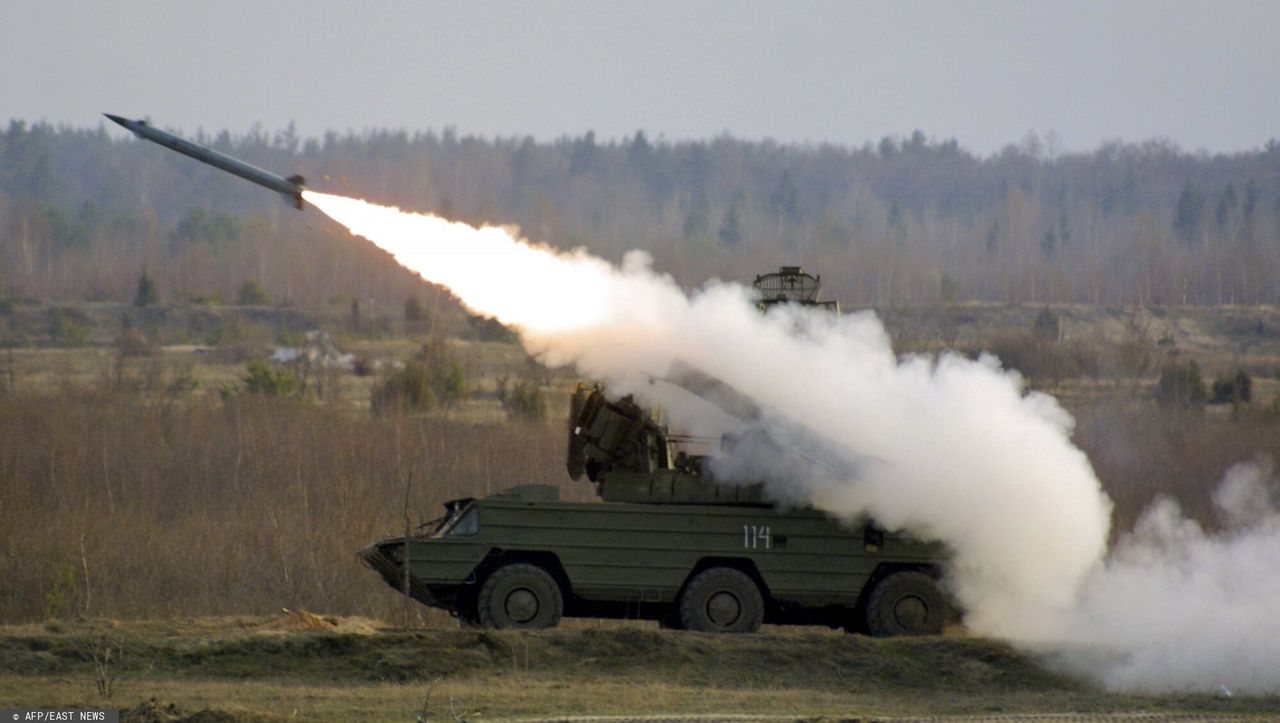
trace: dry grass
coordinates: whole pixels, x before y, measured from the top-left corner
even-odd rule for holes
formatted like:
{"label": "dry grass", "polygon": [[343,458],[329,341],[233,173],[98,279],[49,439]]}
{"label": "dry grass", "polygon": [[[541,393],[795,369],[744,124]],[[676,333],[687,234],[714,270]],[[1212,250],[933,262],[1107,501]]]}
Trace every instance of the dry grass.
{"label": "dry grass", "polygon": [[[832,633],[766,631],[754,636],[715,636],[659,630],[651,626],[617,625],[608,630],[582,628],[530,633],[384,631],[369,636],[280,630],[279,619],[235,618],[218,627],[218,621],[68,624],[56,632],[26,627],[5,629],[0,637],[0,700],[35,706],[110,706],[129,709],[152,697],[191,714],[208,708],[245,716],[275,716],[308,720],[410,720],[425,711],[427,720],[540,716],[674,714],[758,714],[797,718],[1064,712],[1162,711],[1277,712],[1276,699],[1223,699],[1200,696],[1125,696],[1109,694],[1048,672],[1003,644],[959,637],[884,641]],[[104,628],[114,632],[123,650],[120,679],[111,698],[105,701],[76,642],[101,635]]]}
{"label": "dry grass", "polygon": [[[346,405],[239,396],[227,401],[198,395],[92,390],[70,385],[49,394],[17,393],[0,397],[0,527],[6,584],[0,588],[0,619],[9,622],[79,615],[138,616],[261,613],[298,607],[381,617],[401,615],[397,597],[356,561],[354,551],[378,538],[404,531],[404,487],[411,482],[410,515],[414,524],[434,516],[445,499],[495,492],[518,483],[561,484],[566,498],[591,499],[588,485],[568,483],[563,470],[563,428],[554,417],[545,424],[508,424],[481,402],[424,417],[373,418]],[[1197,520],[1215,524],[1211,492],[1228,466],[1264,455],[1280,459],[1276,418],[1264,410],[1167,414],[1148,401],[1133,400],[1127,387],[1101,402],[1076,404],[1077,441],[1088,454],[1116,505],[1116,530],[1127,529],[1156,495],[1173,495]],[[428,624],[444,621],[436,613],[420,613]]]}
{"label": "dry grass", "polygon": [[[305,401],[237,396],[224,400],[215,391],[243,374],[240,361],[178,347],[127,360],[95,348],[19,350],[8,358],[17,388],[0,385],[0,621],[26,623],[0,629],[0,701],[43,706],[104,705],[146,711],[150,697],[189,716],[210,708],[246,720],[409,720],[425,711],[427,720],[578,715],[752,713],[798,718],[1162,710],[1277,715],[1275,700],[1114,696],[1055,675],[998,644],[975,640],[877,641],[805,629],[774,629],[742,639],[662,632],[650,624],[575,619],[556,631],[522,635],[463,631],[444,614],[416,607],[407,621],[401,599],[355,559],[354,551],[379,537],[403,532],[406,483],[413,523],[435,516],[442,501],[528,483],[559,484],[566,499],[591,499],[588,485],[567,483],[563,469],[563,391],[568,375],[531,369],[517,346],[454,340],[449,347],[466,369],[477,397],[457,408],[415,417],[371,417],[366,410],[370,378],[344,377],[333,396]],[[1278,383],[1256,374],[1254,407],[1169,414],[1150,402],[1151,375],[1116,373],[1128,352],[1122,344],[1072,347],[1079,356],[1062,362],[1023,339],[1042,372],[1031,381],[1062,393],[1078,420],[1076,436],[1116,503],[1117,529],[1126,529],[1155,495],[1173,495],[1191,515],[1213,525],[1209,494],[1227,466],[1263,455],[1280,458],[1276,413],[1266,409]],[[500,374],[542,375],[554,402],[546,424],[509,424],[489,394]],[[418,342],[401,338],[357,341],[351,350],[371,358],[404,358]],[[280,608],[320,610],[342,616],[332,627],[321,618],[279,615]],[[1104,351],[1106,373],[1079,376],[1091,349]],[[1260,371],[1273,361],[1263,356],[1249,361]]]}
{"label": "dry grass", "polygon": [[1228,407],[1198,411],[1161,409],[1149,402],[1119,402],[1110,400],[1077,408],[1076,443],[1086,452],[1105,488],[1116,504],[1113,516],[1113,531],[1128,530],[1155,498],[1163,496],[1175,499],[1186,514],[1213,529],[1222,523],[1212,503],[1212,495],[1227,469],[1242,462],[1280,460],[1280,423],[1272,410],[1244,409],[1233,418]]}
{"label": "dry grass", "polygon": [[[434,516],[445,499],[495,492],[515,484],[563,482],[561,425],[472,424],[432,418],[376,418],[324,405],[243,395],[225,402],[191,397],[157,397],[69,389],[52,395],[11,394],[0,401],[0,511],[6,582],[0,589],[0,620],[15,621],[72,615],[149,616],[270,612],[281,607],[323,609],[341,613],[388,614],[395,599],[357,560],[353,552],[377,538],[404,530],[404,489],[411,484],[410,513],[413,525]],[[565,495],[584,497],[586,490],[573,487]]]}
{"label": "dry grass", "polygon": [[[411,485],[410,516],[414,524],[434,516],[445,499],[491,493],[519,483],[559,483],[569,499],[591,499],[589,485],[568,483],[563,470],[563,414],[570,372],[541,370],[511,343],[452,340],[447,348],[466,370],[474,396],[460,406],[417,417],[370,418],[367,397],[374,378],[338,375],[324,398],[297,401],[239,396],[224,401],[217,390],[240,381],[245,367],[225,350],[198,355],[193,347],[171,347],[140,357],[121,357],[106,348],[21,349],[0,355],[0,558],[6,582],[0,589],[0,622],[101,615],[117,617],[262,613],[288,607],[401,619],[398,597],[358,563],[353,552],[376,538],[404,531],[404,489]],[[997,339],[1013,340],[1037,373],[1032,382],[1060,394],[1078,419],[1076,442],[1087,452],[1116,506],[1116,530],[1126,530],[1156,495],[1173,495],[1191,515],[1212,526],[1211,492],[1227,467],[1262,456],[1280,459],[1277,413],[1269,408],[1280,382],[1255,373],[1255,403],[1235,413],[1225,407],[1170,415],[1149,400],[1155,365],[1134,360],[1152,349],[1134,347],[1129,317],[1110,320],[1114,339],[1070,341],[1071,355],[1055,355],[1065,342],[1006,334],[1010,324],[1025,326],[1029,310],[991,331]],[[551,401],[546,424],[509,424],[492,392],[503,375],[538,379]],[[1205,317],[1169,323],[1179,342],[1220,361],[1232,338]],[[420,343],[411,338],[351,339],[349,350],[368,359],[406,358]],[[985,317],[973,309],[959,341],[982,347],[971,335]],[[1276,368],[1280,356],[1251,357],[1252,369]],[[420,622],[447,624],[437,613],[419,611]],[[1251,341],[1256,325],[1240,324]],[[1095,376],[1079,376],[1082,368],[1101,370]]]}
{"label": "dry grass", "polygon": [[[912,700],[899,692],[874,695],[775,689],[748,690],[715,688],[667,683],[633,683],[626,681],[569,681],[528,676],[499,676],[416,684],[302,685],[267,681],[146,681],[127,688],[112,704],[130,708],[150,698],[173,704],[188,715],[203,710],[219,710],[241,717],[268,714],[282,718],[316,721],[410,721],[425,710],[429,720],[492,719],[585,715],[720,714],[774,715],[796,719],[935,714],[943,710],[961,713],[1076,710],[1077,700],[1028,692],[966,700]],[[60,708],[104,705],[84,680],[0,676],[0,697],[34,707]]]}

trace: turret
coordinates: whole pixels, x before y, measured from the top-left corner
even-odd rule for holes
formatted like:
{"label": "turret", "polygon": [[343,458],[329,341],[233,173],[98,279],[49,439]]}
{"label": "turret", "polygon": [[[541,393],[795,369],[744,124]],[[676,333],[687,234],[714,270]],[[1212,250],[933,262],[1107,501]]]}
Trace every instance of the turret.
{"label": "turret", "polygon": [[[573,392],[569,414],[567,468],[571,479],[589,478],[603,500],[617,502],[709,504],[766,504],[762,482],[767,470],[774,476],[799,475],[855,478],[866,460],[843,449],[819,431],[775,414],[767,417],[756,402],[721,379],[677,358],[660,380],[716,406],[740,425],[737,431],[719,438],[699,440],[724,454],[733,463],[716,465],[718,476],[711,473],[711,459],[703,454],[690,454],[686,444],[691,439],[673,436],[630,396],[610,401],[601,385],[579,383]],[[763,312],[776,303],[792,303],[839,311],[837,302],[819,300],[820,279],[798,267],[781,267],[779,272],[756,276],[757,303]]]}
{"label": "turret", "polygon": [[819,276],[806,273],[800,266],[781,266],[779,271],[756,276],[752,286],[756,292],[756,303],[762,312],[779,303],[795,304],[819,307],[839,313],[839,304],[835,301],[820,301],[821,283]]}

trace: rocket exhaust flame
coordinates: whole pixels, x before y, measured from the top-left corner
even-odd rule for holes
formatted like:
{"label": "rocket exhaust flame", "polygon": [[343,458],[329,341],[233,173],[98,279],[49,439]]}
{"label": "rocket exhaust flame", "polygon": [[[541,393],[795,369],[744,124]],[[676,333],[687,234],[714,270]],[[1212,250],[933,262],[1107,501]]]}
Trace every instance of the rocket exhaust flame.
{"label": "rocket exhaust flame", "polygon": [[[1230,538],[1211,538],[1168,507],[1157,509],[1138,535],[1122,542],[1110,559],[1106,550],[1111,505],[1084,454],[1068,441],[1073,421],[1052,397],[1023,391],[1021,377],[991,357],[896,358],[881,322],[870,312],[839,316],[780,307],[760,316],[743,286],[715,281],[688,296],[670,278],[654,272],[643,252],[630,252],[619,268],[581,250],[567,253],[519,239],[512,229],[468,225],[305,190],[303,198],[429,281],[448,286],[467,307],[517,329],[526,347],[549,365],[573,364],[585,375],[605,380],[612,390],[664,408],[675,432],[718,438],[724,419],[666,385],[655,383],[678,357],[750,396],[766,413],[814,426],[850,454],[875,457],[854,480],[787,470],[765,470],[767,491],[783,503],[809,504],[847,520],[868,512],[884,525],[948,543],[955,555],[950,583],[967,612],[966,625],[977,632],[1042,646],[1074,669],[1125,689],[1217,690],[1220,685],[1251,692],[1280,692],[1280,625],[1264,608],[1280,595],[1280,513],[1268,505]],[[1246,499],[1271,473],[1255,473],[1254,486],[1228,479],[1223,498]],[[1247,562],[1253,576],[1228,578],[1186,563],[1190,560],[1235,571]],[[1207,609],[1224,625],[1210,630],[1203,623]]]}

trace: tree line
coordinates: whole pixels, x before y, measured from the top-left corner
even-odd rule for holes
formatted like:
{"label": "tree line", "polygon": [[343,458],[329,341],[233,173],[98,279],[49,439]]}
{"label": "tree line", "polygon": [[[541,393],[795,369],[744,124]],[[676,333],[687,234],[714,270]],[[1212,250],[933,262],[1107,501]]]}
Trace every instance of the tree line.
{"label": "tree line", "polygon": [[[189,134],[196,141],[280,173],[303,173],[311,187],[474,223],[515,224],[530,238],[565,248],[583,246],[611,260],[636,247],[650,251],[657,267],[691,288],[712,277],[746,280],[781,264],[801,264],[822,275],[829,295],[851,305],[902,306],[967,302],[1197,305],[1278,303],[1280,297],[1280,139],[1248,152],[1214,155],[1187,152],[1168,142],[1108,143],[1088,153],[1059,153],[1052,140],[1032,135],[986,158],[918,131],[857,147],[748,141],[722,136],[703,141],[669,141],[639,132],[619,140],[598,141],[592,133],[550,141],[461,135],[453,129],[412,133],[380,130],[302,138],[292,129]],[[0,293],[12,299],[131,300],[144,269],[162,302],[234,303],[247,282],[260,285],[272,303],[311,304],[361,298],[393,308],[420,290],[419,281],[368,245],[351,238],[313,210],[298,214],[261,189],[146,142],[109,137],[104,128],[85,129],[13,120],[0,137]]]}

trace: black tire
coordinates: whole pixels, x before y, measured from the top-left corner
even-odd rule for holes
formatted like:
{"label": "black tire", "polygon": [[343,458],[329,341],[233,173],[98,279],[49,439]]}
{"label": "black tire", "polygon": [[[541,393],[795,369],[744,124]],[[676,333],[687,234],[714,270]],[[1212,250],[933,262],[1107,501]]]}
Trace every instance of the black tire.
{"label": "black tire", "polygon": [[546,571],[534,564],[514,563],[502,567],[492,573],[481,587],[477,601],[477,616],[480,624],[486,628],[509,629],[543,629],[555,627],[560,621],[563,611],[563,596],[557,583]]}
{"label": "black tire", "polygon": [[877,637],[935,635],[941,633],[953,614],[951,605],[935,579],[924,573],[915,571],[899,571],[891,574],[879,581],[871,592],[866,608],[866,628],[871,635]]}
{"label": "black tire", "polygon": [[682,630],[683,628],[680,618],[679,605],[672,605],[671,608],[658,619],[659,628],[665,630]]}
{"label": "black tire", "polygon": [[764,614],[764,602],[760,591],[752,579],[740,571],[732,568],[716,567],[704,571],[695,576],[688,584],[678,603],[680,625],[686,630],[720,633],[748,633],[756,631],[762,623]]}

